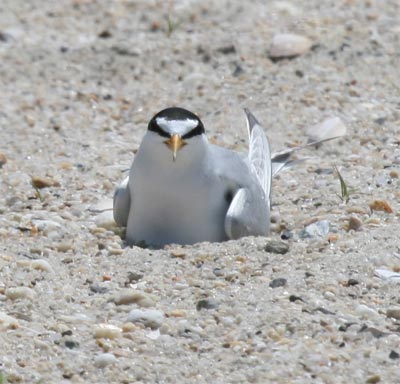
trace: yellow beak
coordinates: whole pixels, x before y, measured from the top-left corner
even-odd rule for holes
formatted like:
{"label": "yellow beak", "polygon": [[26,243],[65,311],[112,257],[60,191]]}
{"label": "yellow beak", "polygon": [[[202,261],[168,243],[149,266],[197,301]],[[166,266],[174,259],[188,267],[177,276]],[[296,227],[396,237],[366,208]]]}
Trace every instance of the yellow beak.
{"label": "yellow beak", "polygon": [[165,141],[164,142],[173,153],[173,161],[177,160],[176,159],[177,153],[182,147],[186,145],[186,141],[182,140],[181,136],[177,135],[178,134],[173,134],[170,139],[169,139]]}

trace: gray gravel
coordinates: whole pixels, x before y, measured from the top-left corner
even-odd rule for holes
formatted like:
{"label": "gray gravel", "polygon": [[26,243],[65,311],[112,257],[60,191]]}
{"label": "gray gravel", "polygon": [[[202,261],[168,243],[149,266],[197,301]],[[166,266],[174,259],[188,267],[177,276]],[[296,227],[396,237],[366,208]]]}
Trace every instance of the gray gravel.
{"label": "gray gravel", "polygon": [[[389,278],[400,270],[399,222],[400,202],[400,30],[398,1],[224,1],[43,0],[39,1],[3,0],[0,5],[0,240],[0,383],[397,383],[400,376],[400,279]],[[270,238],[249,238],[217,244],[204,243],[185,247],[171,245],[161,250],[126,248],[107,212],[114,189],[126,174],[150,117],[160,109],[176,104],[196,112],[202,118],[212,142],[242,151],[247,147],[243,107],[248,107],[265,126],[274,150],[307,142],[306,131],[327,118],[339,117],[347,127],[347,137],[302,152],[310,161],[275,177],[273,185],[273,232]],[[273,61],[269,58],[270,43],[279,32],[306,36],[313,44],[296,58]],[[317,237],[300,235],[305,227],[327,220],[329,232]],[[331,163],[335,163],[351,192],[347,203],[340,200],[340,183]]]}

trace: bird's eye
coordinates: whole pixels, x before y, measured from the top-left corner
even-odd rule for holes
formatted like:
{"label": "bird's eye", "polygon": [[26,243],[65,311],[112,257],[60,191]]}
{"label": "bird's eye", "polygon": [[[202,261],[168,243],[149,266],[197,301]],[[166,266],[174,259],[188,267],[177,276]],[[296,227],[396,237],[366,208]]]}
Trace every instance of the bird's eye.
{"label": "bird's eye", "polygon": [[204,127],[202,123],[199,121],[198,125],[193,129],[184,135],[182,137],[183,140],[185,140],[201,134],[205,133]]}
{"label": "bird's eye", "polygon": [[170,134],[169,133],[164,131],[156,122],[153,118],[149,123],[148,128],[148,130],[156,133],[163,137],[170,138]]}

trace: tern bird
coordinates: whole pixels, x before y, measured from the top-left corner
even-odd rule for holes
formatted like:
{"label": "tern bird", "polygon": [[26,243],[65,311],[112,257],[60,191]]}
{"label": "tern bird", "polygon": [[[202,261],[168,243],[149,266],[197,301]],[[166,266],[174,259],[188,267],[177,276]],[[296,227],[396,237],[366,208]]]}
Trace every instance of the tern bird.
{"label": "tern bird", "polygon": [[181,244],[191,244],[204,241],[219,242],[251,235],[256,236],[266,236],[269,232],[272,176],[276,173],[292,164],[291,154],[302,147],[294,148],[271,156],[270,145],[262,127],[251,113],[245,108],[249,137],[249,151],[246,155],[208,143],[203,124],[195,114],[182,108],[172,107],[160,111],[149,122],[147,131],[136,154],[128,176],[117,189],[114,195],[113,213],[117,225],[126,227],[126,242],[130,245],[142,245],[160,247],[170,243]]}

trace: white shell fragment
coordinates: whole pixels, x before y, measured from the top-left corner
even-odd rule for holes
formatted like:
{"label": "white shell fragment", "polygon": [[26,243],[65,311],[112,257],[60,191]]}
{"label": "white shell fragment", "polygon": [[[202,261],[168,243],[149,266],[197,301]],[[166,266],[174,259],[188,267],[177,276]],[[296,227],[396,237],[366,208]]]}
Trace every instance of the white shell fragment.
{"label": "white shell fragment", "polygon": [[309,142],[324,140],[332,138],[346,135],[347,129],[345,125],[342,120],[338,117],[332,117],[324,120],[320,123],[309,128],[307,132],[307,136],[309,137]]}
{"label": "white shell fragment", "polygon": [[308,38],[304,36],[293,34],[278,34],[273,37],[269,53],[269,56],[273,59],[287,58],[291,58],[307,53],[310,49],[312,45],[312,41]]}
{"label": "white shell fragment", "polygon": [[375,271],[375,275],[380,278],[382,279],[386,279],[390,280],[394,282],[400,282],[400,273],[398,273],[385,269],[376,269]]}
{"label": "white shell fragment", "polygon": [[103,368],[111,364],[113,364],[117,362],[117,359],[114,354],[110,353],[104,353],[95,357],[94,361],[94,365],[99,368]]}
{"label": "white shell fragment", "polygon": [[94,327],[94,335],[96,339],[100,338],[111,339],[115,339],[119,337],[122,333],[122,329],[118,327],[111,324],[99,324]]}

